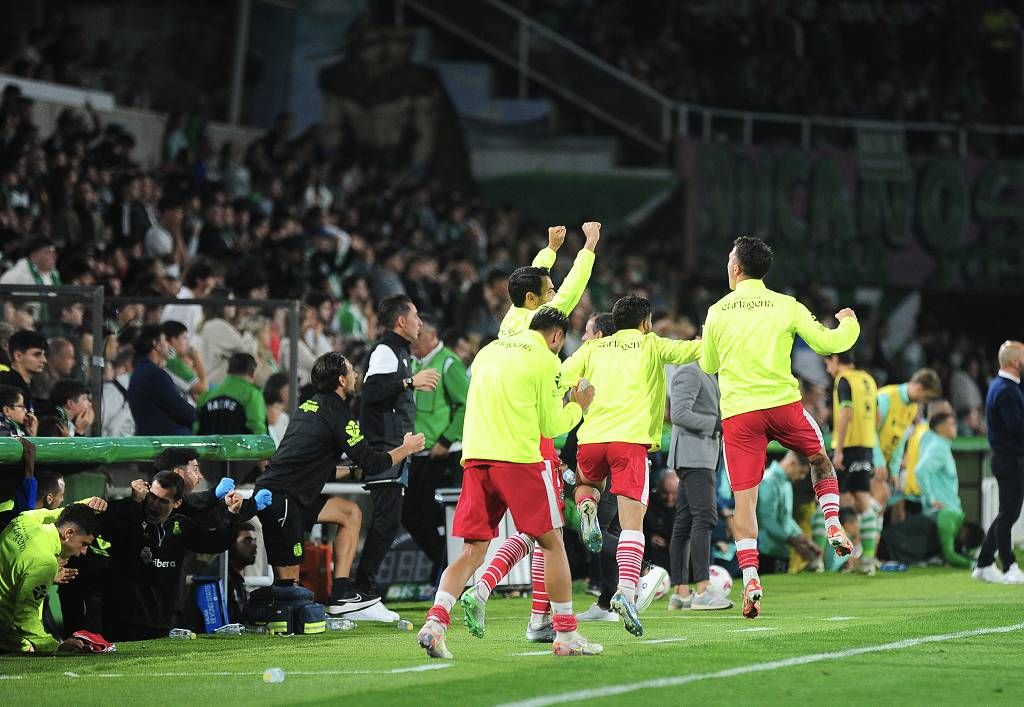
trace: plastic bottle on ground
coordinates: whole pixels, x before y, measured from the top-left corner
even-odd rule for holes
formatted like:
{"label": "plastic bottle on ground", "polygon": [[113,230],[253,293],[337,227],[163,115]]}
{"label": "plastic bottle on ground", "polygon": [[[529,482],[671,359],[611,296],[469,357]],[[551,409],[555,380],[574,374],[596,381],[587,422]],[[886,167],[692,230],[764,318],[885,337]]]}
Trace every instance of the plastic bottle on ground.
{"label": "plastic bottle on ground", "polygon": [[285,672],[280,668],[267,668],[263,674],[263,681],[266,683],[282,683],[285,679]]}

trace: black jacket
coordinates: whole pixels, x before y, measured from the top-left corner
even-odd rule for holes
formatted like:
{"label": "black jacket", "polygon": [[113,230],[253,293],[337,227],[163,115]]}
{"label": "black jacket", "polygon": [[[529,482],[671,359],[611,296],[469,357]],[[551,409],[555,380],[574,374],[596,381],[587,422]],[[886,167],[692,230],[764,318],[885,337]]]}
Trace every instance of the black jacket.
{"label": "black jacket", "polygon": [[[406,433],[414,432],[416,410],[413,388],[406,388],[404,381],[412,376],[409,342],[393,332],[388,331],[378,342],[371,353],[362,389],[359,419],[361,429],[371,447],[376,450],[387,451],[400,446]],[[402,465],[397,466],[375,476],[367,468],[367,478],[373,481],[399,477]]]}
{"label": "black jacket", "polygon": [[129,640],[166,635],[170,628],[177,597],[183,560],[186,551],[213,553],[227,550],[233,543],[237,534],[233,524],[226,524],[215,530],[204,530],[188,517],[174,513],[160,526],[144,522],[143,505],[129,498],[111,502],[101,517],[103,538],[110,543],[110,569],[104,589],[104,610],[103,635],[109,640]]}

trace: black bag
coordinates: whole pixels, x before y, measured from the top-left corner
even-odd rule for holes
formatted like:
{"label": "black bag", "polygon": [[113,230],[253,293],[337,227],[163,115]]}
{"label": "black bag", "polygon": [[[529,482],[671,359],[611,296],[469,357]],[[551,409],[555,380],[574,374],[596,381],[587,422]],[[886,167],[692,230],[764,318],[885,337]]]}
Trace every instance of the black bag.
{"label": "black bag", "polygon": [[272,586],[258,589],[251,593],[244,612],[245,623],[260,626],[265,626],[268,633],[316,634],[326,632],[326,617],[324,607],[313,601],[313,592],[301,586],[284,587]]}

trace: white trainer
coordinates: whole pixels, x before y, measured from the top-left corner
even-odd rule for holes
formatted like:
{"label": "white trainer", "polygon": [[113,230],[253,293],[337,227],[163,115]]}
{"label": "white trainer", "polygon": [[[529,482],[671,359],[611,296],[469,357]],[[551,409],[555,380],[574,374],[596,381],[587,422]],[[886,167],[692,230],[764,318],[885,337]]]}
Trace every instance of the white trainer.
{"label": "white trainer", "polygon": [[400,619],[399,614],[386,608],[383,603],[379,602],[361,610],[345,614],[345,618],[354,621],[365,621],[394,622]]}
{"label": "white trainer", "polygon": [[577,621],[619,622],[620,616],[614,612],[600,608],[595,602],[584,612],[577,614]]}
{"label": "white trainer", "polygon": [[1003,583],[1004,579],[1003,573],[993,564],[983,567],[976,567],[972,573],[972,578],[982,581],[993,583]]}
{"label": "white trainer", "polygon": [[1003,576],[1003,583],[1007,584],[1024,585],[1024,573],[1015,561]]}
{"label": "white trainer", "polygon": [[637,590],[636,605],[637,613],[641,614],[648,609],[654,601],[664,595],[666,588],[670,588],[668,571],[663,568],[652,564],[647,573],[639,578]]}

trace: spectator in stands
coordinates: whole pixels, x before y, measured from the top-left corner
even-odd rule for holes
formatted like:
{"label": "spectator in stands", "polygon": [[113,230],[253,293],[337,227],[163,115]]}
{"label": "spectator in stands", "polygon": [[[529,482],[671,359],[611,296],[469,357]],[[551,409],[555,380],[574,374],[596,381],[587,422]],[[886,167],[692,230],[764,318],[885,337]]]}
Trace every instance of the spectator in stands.
{"label": "spectator in stands", "polygon": [[0,437],[12,437],[35,436],[37,432],[38,420],[27,408],[22,390],[13,386],[0,384]]}
{"label": "spectator in stands", "polygon": [[249,353],[233,353],[228,362],[227,374],[221,383],[201,396],[197,402],[196,433],[202,435],[233,434],[250,434],[261,435],[267,433],[266,409],[261,390],[255,384],[256,361]]}
{"label": "spectator in stands", "polygon": [[365,276],[354,274],[345,278],[342,284],[342,292],[343,300],[340,304],[337,317],[338,328],[340,335],[360,339],[364,341],[368,340],[374,328],[375,319],[368,285]]}
{"label": "spectator in stands", "polygon": [[55,415],[71,437],[88,435],[95,418],[95,411],[92,404],[88,387],[84,384],[69,377],[56,382],[52,390],[51,405]]}
{"label": "spectator in stands", "polygon": [[129,403],[128,392],[134,356],[134,351],[130,346],[119,350],[104,370],[105,380],[103,386],[101,436],[106,437],[128,437],[135,435],[135,424]]}
{"label": "spectator in stands", "polygon": [[269,378],[263,388],[263,394],[266,411],[268,427],[268,432],[275,442],[275,447],[279,446],[287,428],[290,418],[287,412],[289,383],[287,375],[283,373],[276,373]]}
{"label": "spectator in stands", "polygon": [[773,462],[766,471],[759,492],[757,501],[758,547],[762,573],[787,573],[789,566],[790,550],[794,549],[808,561],[820,556],[820,550],[802,530],[793,517],[793,482],[803,480],[811,472],[808,461],[789,450],[780,462]]}
{"label": "spectator in stands", "polygon": [[143,187],[142,180],[138,174],[130,173],[121,178],[118,199],[108,213],[108,219],[113,235],[115,246],[128,252],[138,248],[142,244],[147,233],[152,224],[142,201],[143,195]]}
{"label": "spectator in stands", "polygon": [[[199,344],[198,348],[206,370],[208,383],[210,387],[219,385],[227,374],[228,361],[233,353],[247,353],[254,356],[258,349],[258,344],[252,336],[242,334],[235,325],[237,310],[235,306],[212,302],[203,307],[204,320],[197,333]],[[217,287],[208,294],[211,299],[228,300],[234,297],[226,288]]]}
{"label": "spectator in stands", "polygon": [[0,535],[0,652],[45,653],[60,651],[82,652],[85,647],[79,639],[71,638],[61,642],[47,632],[42,625],[42,603],[55,579],[64,580],[64,573],[61,563],[68,558],[84,554],[99,534],[99,522],[93,509],[89,505],[74,504],[60,511],[42,510],[23,513]]}
{"label": "spectator in stands", "polygon": [[[437,370],[424,369],[414,375],[409,364],[411,356],[410,345],[419,335],[422,324],[415,306],[406,295],[398,295],[382,300],[379,306],[378,319],[385,332],[372,351],[363,381],[359,425],[371,449],[382,453],[402,446],[404,437],[414,431],[416,413],[415,390],[430,392],[436,389],[439,378]],[[355,579],[357,591],[367,597],[380,596],[376,583],[376,574],[401,525],[403,487],[407,482],[407,463],[403,461],[386,470],[366,477],[373,505],[373,511]]]}
{"label": "spectator in stands", "polygon": [[54,338],[49,340],[47,351],[47,363],[43,370],[32,378],[31,387],[34,400],[51,400],[50,391],[58,380],[71,377],[75,371],[77,362],[74,346],[70,341],[64,338]]}
{"label": "spectator in stands", "polygon": [[459,485],[461,439],[469,381],[464,365],[439,338],[437,319],[424,314],[418,337],[412,342],[411,349],[414,358],[411,371],[415,374],[426,369],[437,371],[439,378],[434,391],[415,391],[415,430],[425,435],[425,450],[410,459],[408,485],[403,502],[402,524],[416,543],[432,562],[431,582],[439,579],[445,554],[444,537],[437,530],[445,524],[443,507],[435,500],[435,491],[441,487]]}
{"label": "spectator in stands", "polygon": [[183,263],[186,257],[186,249],[183,237],[183,225],[184,211],[179,200],[169,197],[163,197],[159,203],[158,209],[159,217],[156,223],[149,228],[145,236],[143,252],[148,257],[164,260],[170,259],[179,264]]}
{"label": "spectator in stands", "polygon": [[27,242],[25,249],[26,256],[18,260],[12,268],[0,276],[0,285],[37,285],[56,286],[61,284],[61,278],[56,268],[57,262],[57,250],[53,241],[45,237],[36,237]]}
{"label": "spectator in stands", "polygon": [[[212,530],[202,529],[191,519],[177,512],[182,503],[184,483],[181,477],[169,471],[156,473],[142,503],[131,497],[111,502],[102,519],[102,537],[110,543],[110,569],[104,588],[104,635],[110,640],[143,640],[166,636],[171,627],[172,615],[176,606],[185,551],[216,553],[225,551],[232,545],[236,534],[232,524]],[[235,497],[234,513],[241,507],[241,497]]]}
{"label": "spectator in stands", "polygon": [[128,399],[135,425],[137,435],[190,435],[195,419],[195,409],[181,397],[170,377],[164,369],[167,359],[167,341],[158,324],[150,324],[142,327],[133,345],[136,357],[128,386]]}
{"label": "spectator in stands", "polygon": [[280,371],[280,367],[274,354],[272,346],[273,340],[272,322],[264,316],[251,316],[246,317],[240,322],[239,327],[243,334],[249,334],[257,343],[257,349],[254,355],[257,362],[255,381],[258,386],[263,386],[270,377]]}
{"label": "spectator in stands", "polygon": [[228,598],[228,616],[230,622],[242,622],[248,598],[243,572],[246,568],[255,564],[258,550],[257,538],[254,526],[250,523],[243,523],[238,526],[235,541],[229,551],[229,565],[227,594]]}
{"label": "spectator in stands", "polygon": [[[211,262],[203,258],[194,258],[185,272],[183,284],[176,294],[177,299],[201,299],[210,294],[217,282],[216,270]],[[164,307],[161,317],[161,321],[179,321],[185,326],[188,332],[193,333],[197,332],[203,319],[203,309],[201,305],[181,305],[173,304]]]}
{"label": "spectator in stands", "polygon": [[508,272],[496,268],[490,272],[483,283],[477,283],[468,290],[456,319],[456,326],[471,335],[475,334],[483,338],[497,337],[502,319],[510,304],[508,289]]}
{"label": "spectator in stands", "polygon": [[8,346],[11,362],[10,366],[0,366],[0,384],[13,386],[21,390],[24,404],[29,412],[34,412],[34,404],[31,388],[32,379],[43,371],[46,364],[46,351],[48,344],[44,337],[32,330],[20,330],[11,335]]}
{"label": "spectator in stands", "polygon": [[678,492],[680,484],[678,476],[671,470],[663,469],[653,479],[654,492],[644,517],[645,549],[645,559],[650,563],[663,568],[670,566],[669,551]]}
{"label": "spectator in stands", "polygon": [[[310,306],[304,304],[302,308],[302,318],[300,324],[300,337],[298,343],[298,361],[297,366],[298,380],[300,385],[310,382],[311,368],[318,357],[332,350],[330,343],[323,334],[324,327],[317,310]],[[281,344],[281,360],[284,366],[288,366],[291,359],[291,338],[283,338]]]}
{"label": "spectator in stands", "polygon": [[190,345],[188,328],[180,322],[165,319],[160,327],[168,342],[169,356],[165,370],[183,396],[190,400],[198,399],[208,388],[203,360]]}

